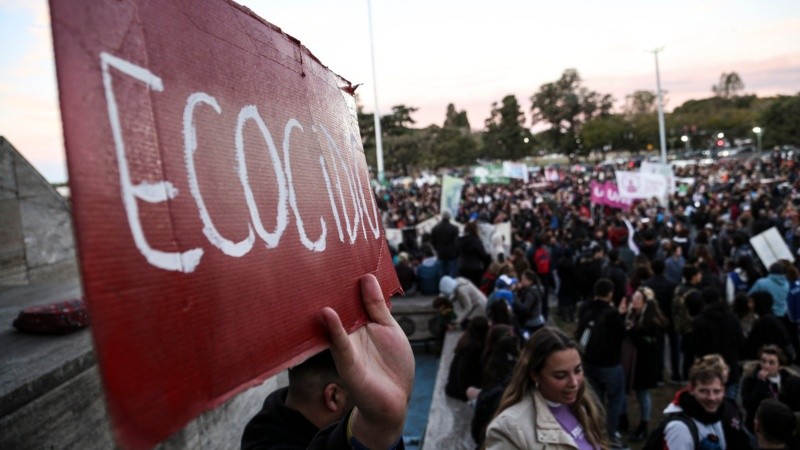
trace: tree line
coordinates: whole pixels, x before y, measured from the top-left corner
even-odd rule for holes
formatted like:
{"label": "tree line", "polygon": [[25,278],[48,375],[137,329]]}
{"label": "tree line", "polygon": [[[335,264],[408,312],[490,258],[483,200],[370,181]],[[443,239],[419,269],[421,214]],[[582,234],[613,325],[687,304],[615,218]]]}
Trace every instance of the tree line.
{"label": "tree line", "polygon": [[[380,117],[385,168],[388,174],[407,175],[417,170],[472,165],[479,159],[498,160],[515,160],[552,153],[561,153],[576,158],[601,157],[604,152],[613,151],[639,152],[658,148],[657,94],[653,91],[638,90],[626,96],[620,111],[614,111],[614,97],[594,91],[585,86],[577,70],[567,68],[558,80],[543,84],[529,99],[528,120],[516,95],[507,95],[501,101],[492,103],[482,131],[473,132],[466,112],[457,110],[454,104],[448,105],[442,124],[415,129],[413,115],[417,108],[401,104],[392,107],[391,112]],[[718,133],[722,133],[729,139],[737,138],[757,140],[752,128],[759,126],[762,131],[762,148],[768,149],[778,145],[800,145],[800,94],[763,98],[744,93],[744,83],[736,72],[722,73],[718,83],[711,87],[712,97],[686,101],[665,116],[668,152],[679,152],[690,149],[705,149],[715,145]],[[358,108],[358,120],[367,161],[374,168],[376,164],[375,147],[374,116]],[[532,129],[542,130],[533,134]]]}

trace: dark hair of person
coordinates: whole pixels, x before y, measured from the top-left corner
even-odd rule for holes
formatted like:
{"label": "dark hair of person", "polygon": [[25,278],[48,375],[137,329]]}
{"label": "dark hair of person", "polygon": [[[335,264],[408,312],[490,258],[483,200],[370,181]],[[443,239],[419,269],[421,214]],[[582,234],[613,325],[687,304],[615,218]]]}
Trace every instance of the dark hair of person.
{"label": "dark hair of person", "polygon": [[786,354],[779,346],[772,344],[768,344],[761,347],[758,353],[759,357],[763,354],[767,354],[776,356],[781,366],[785,366],[790,363]]}
{"label": "dark hair of person", "polygon": [[506,336],[511,336],[518,339],[514,332],[514,328],[510,325],[502,324],[491,326],[487,334],[486,339],[481,356],[481,367],[486,367],[488,364],[493,351],[499,341]]}
{"label": "dark hair of person", "polygon": [[685,282],[689,283],[691,279],[695,277],[701,271],[694,265],[688,264],[683,267],[682,272],[682,276]]}
{"label": "dark hair of person", "polygon": [[739,292],[735,294],[732,305],[732,311],[740,320],[746,316],[750,313],[748,298],[747,294],[743,292]]}
{"label": "dark hair of person", "polygon": [[[531,392],[535,387],[530,374],[542,372],[550,355],[557,352],[572,349],[578,352],[577,343],[561,331],[555,328],[546,326],[533,334],[523,349],[510,381],[504,392],[496,412],[495,417],[508,408],[522,401],[532,401],[529,396]],[[587,439],[594,447],[608,448],[608,444],[605,434],[605,416],[603,410],[585,378],[578,391],[577,400],[569,406],[571,410],[583,428]]]}
{"label": "dark hair of person", "polygon": [[493,347],[483,367],[481,382],[482,388],[486,389],[491,387],[508,379],[512,373],[519,356],[519,341],[516,336],[508,335],[504,335],[499,338]]}
{"label": "dark hair of person", "polygon": [[596,297],[605,297],[614,291],[614,282],[607,278],[599,278],[595,283],[593,287],[593,292]]}
{"label": "dark hair of person", "polygon": [[530,269],[530,266],[525,256],[525,252],[520,248],[517,248],[512,251],[513,257],[513,266],[517,274],[521,275],[526,270]]}
{"label": "dark hair of person", "polygon": [[800,274],[795,266],[791,264],[787,264],[786,267],[786,276],[787,280],[791,283],[793,283],[799,279],[800,279]]}
{"label": "dark hair of person", "polygon": [[772,274],[781,274],[781,275],[786,273],[785,263],[781,260],[780,260],[770,265],[769,269],[769,273]]}
{"label": "dark hair of person", "polygon": [[487,315],[493,324],[506,324],[511,325],[514,323],[513,316],[509,307],[505,300],[500,299],[493,302],[488,308]]}
{"label": "dark hair of person", "polygon": [[663,274],[665,270],[665,261],[660,258],[656,258],[658,259],[654,259],[651,263],[651,267],[652,271],[655,275],[663,275]]}
{"label": "dark hair of person", "polygon": [[467,345],[467,343],[471,341],[478,342],[482,346],[484,345],[489,329],[488,318],[481,316],[476,316],[469,320],[469,323],[465,331],[459,339],[455,347],[454,352],[458,352]]}
{"label": "dark hair of person", "polygon": [[471,221],[464,226],[464,234],[467,235],[479,236],[479,234],[477,222]]}
{"label": "dark hair of person", "polygon": [[330,349],[325,349],[288,370],[289,386],[292,395],[303,400],[312,400],[312,396],[314,396],[329,383],[342,384],[337,370]]}
{"label": "dark hair of person", "polygon": [[754,307],[754,311],[758,316],[762,317],[767,314],[771,313],[773,304],[773,299],[771,294],[765,291],[756,291],[750,294],[750,296],[753,300]]}
{"label": "dark hair of person", "polygon": [[636,265],[634,269],[629,281],[631,288],[637,289],[641,286],[643,282],[647,281],[653,274],[649,266],[643,265]]}
{"label": "dark hair of person", "polygon": [[430,244],[424,244],[421,249],[424,257],[430,257],[435,256],[435,252],[433,248]]}
{"label": "dark hair of person", "polygon": [[527,279],[531,281],[535,284],[541,284],[541,282],[538,276],[533,270],[529,269],[526,269],[521,275],[521,277]]}
{"label": "dark hair of person", "polygon": [[724,386],[725,381],[725,377],[722,366],[703,359],[697,359],[689,371],[688,381],[691,386],[696,386],[699,384],[706,384],[711,382],[715,379],[719,379]]}
{"label": "dark hair of person", "polygon": [[755,416],[759,423],[761,432],[765,440],[772,444],[788,444],[797,428],[797,419],[794,413],[789,406],[776,399],[769,398],[762,401],[757,408]]}
{"label": "dark hair of person", "polygon": [[741,256],[735,264],[739,267],[746,273],[747,279],[748,287],[752,287],[752,286],[760,276],[759,270],[756,267],[754,262],[752,258],[748,256]]}

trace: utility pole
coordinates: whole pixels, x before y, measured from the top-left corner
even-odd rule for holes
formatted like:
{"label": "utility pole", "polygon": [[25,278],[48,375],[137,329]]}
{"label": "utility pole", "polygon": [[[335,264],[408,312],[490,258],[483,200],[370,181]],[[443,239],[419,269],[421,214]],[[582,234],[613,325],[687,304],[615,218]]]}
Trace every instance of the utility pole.
{"label": "utility pole", "polygon": [[371,0],[367,0],[371,55],[374,98],[374,122],[376,145],[376,157],[378,181],[382,184],[384,181],[384,168],[381,125],[380,124],[380,115],[378,106],[377,83],[374,44],[371,5]]}
{"label": "utility pole", "polygon": [[663,96],[661,88],[659,68],[658,57],[658,53],[663,50],[664,47],[653,50],[652,51],[655,57],[657,88],[657,104],[659,128],[660,145],[661,155],[661,161],[663,164],[667,164],[666,149],[665,124],[663,106]]}

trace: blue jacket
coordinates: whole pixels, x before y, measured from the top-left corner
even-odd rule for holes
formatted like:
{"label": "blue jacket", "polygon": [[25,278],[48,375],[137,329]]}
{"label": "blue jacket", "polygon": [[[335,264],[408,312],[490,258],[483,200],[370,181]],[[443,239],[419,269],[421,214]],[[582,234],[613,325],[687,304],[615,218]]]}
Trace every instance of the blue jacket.
{"label": "blue jacket", "polygon": [[777,317],[782,317],[786,315],[786,302],[789,291],[789,283],[783,274],[769,274],[765,277],[758,279],[748,292],[749,295],[754,292],[763,291],[770,293],[773,299],[773,307],[772,305],[773,314]]}

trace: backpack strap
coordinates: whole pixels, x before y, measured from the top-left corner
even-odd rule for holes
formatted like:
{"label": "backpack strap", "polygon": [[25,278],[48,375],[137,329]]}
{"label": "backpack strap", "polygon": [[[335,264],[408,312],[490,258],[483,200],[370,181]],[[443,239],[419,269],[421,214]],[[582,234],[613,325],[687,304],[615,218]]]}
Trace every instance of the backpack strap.
{"label": "backpack strap", "polygon": [[697,426],[691,417],[684,412],[678,412],[674,413],[667,414],[668,419],[665,424],[666,429],[666,423],[676,420],[681,422],[685,424],[689,429],[693,442],[693,448],[697,449],[699,445],[699,432]]}

